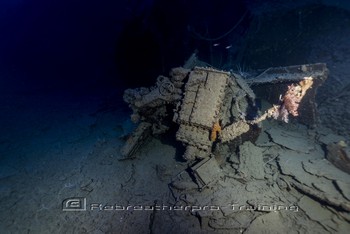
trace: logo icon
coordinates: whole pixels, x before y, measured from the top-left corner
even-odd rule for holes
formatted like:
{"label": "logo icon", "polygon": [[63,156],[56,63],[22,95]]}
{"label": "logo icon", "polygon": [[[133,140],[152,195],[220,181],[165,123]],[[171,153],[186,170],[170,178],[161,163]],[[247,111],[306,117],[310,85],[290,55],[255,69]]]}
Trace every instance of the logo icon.
{"label": "logo icon", "polygon": [[65,199],[62,203],[62,210],[65,211],[86,211],[86,198],[80,197],[75,197],[73,198],[69,198]]}

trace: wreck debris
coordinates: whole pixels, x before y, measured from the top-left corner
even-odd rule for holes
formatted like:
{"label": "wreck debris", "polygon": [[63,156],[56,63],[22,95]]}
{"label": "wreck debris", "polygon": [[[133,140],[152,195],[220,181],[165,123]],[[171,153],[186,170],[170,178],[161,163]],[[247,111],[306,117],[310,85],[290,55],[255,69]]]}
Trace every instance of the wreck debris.
{"label": "wreck debris", "polygon": [[[198,67],[191,68],[200,62],[194,53],[186,64],[186,68],[175,68],[170,71],[170,78],[161,75],[157,79],[156,86],[149,88],[130,89],[125,91],[124,98],[134,112],[131,116],[133,121],[139,121],[151,124],[151,130],[147,133],[155,135],[164,133],[169,128],[169,124],[166,120],[169,114],[173,114],[172,121],[180,125],[175,138],[182,142],[186,147],[183,158],[187,160],[193,160],[207,158],[212,152],[213,143],[224,143],[233,144],[240,137],[249,132],[259,129],[258,124],[268,117],[280,118],[288,123],[288,115],[297,116],[301,113],[314,111],[314,92],[310,94],[315,88],[323,82],[327,74],[327,69],[324,64],[312,64],[279,68],[272,68],[268,69],[254,79],[249,79],[247,82],[238,75],[210,68]],[[258,117],[258,111],[255,105],[255,95],[248,85],[256,87],[263,85],[265,88],[278,86],[278,91],[280,95],[282,90],[287,88],[284,95],[274,103],[283,102],[279,105],[274,105],[262,115]],[[307,122],[314,123],[314,114]],[[168,113],[171,106],[175,113]],[[125,148],[132,148],[134,144]],[[130,155],[124,151],[123,155]],[[304,102],[309,105],[302,106]],[[147,128],[142,128],[137,131],[140,131]],[[127,152],[135,152],[131,149]]]}
{"label": "wreck debris", "polygon": [[226,86],[229,79],[229,73],[217,71],[213,69],[195,68],[191,73],[185,87],[184,96],[182,103],[182,108],[179,113],[177,121],[179,123],[188,123],[205,128],[211,128],[213,123],[217,122],[217,117],[220,111],[220,108],[222,104]]}
{"label": "wreck debris", "polygon": [[[182,68],[174,68],[170,73],[171,79],[163,76],[158,77],[156,86],[149,89],[143,88],[125,91],[124,99],[130,106],[133,110],[132,119],[146,122],[152,125],[150,134],[160,134],[167,130],[166,121],[162,121],[168,116],[166,105],[175,106],[173,118],[173,121],[179,124],[179,128],[176,134],[176,138],[187,146],[183,158],[189,160],[205,158],[209,157],[211,150],[214,141],[218,140],[223,142],[227,142],[236,138],[242,134],[250,130],[249,124],[245,123],[246,112],[255,108],[249,108],[255,101],[251,98],[252,92],[247,85],[243,85],[242,81],[238,82],[230,73],[208,68],[195,67],[192,71]],[[250,115],[255,116],[252,110]],[[232,120],[240,120],[237,122],[232,122]]]}
{"label": "wreck debris", "polygon": [[221,170],[214,157],[210,157],[209,159],[203,160],[191,168],[191,170],[199,187],[199,189],[202,189],[207,186],[214,182],[216,182],[220,175]]}
{"label": "wreck debris", "polygon": [[[315,172],[316,161],[311,161],[323,154],[306,139],[302,140],[304,136],[296,132],[283,130],[278,128],[268,129],[264,132],[267,143],[260,147],[246,140],[255,140],[252,136],[256,129],[260,130],[259,122],[267,115],[271,117],[280,112],[282,105],[289,115],[302,117],[306,113],[303,107],[306,101],[311,108],[314,96],[313,90],[325,79],[325,73],[321,72],[319,77],[309,70],[314,66],[310,65],[302,68],[301,74],[297,79],[285,80],[281,78],[280,83],[264,84],[265,88],[279,86],[276,93],[275,105],[259,118],[259,113],[255,104],[255,95],[246,82],[233,74],[208,68],[196,67],[191,70],[180,68],[173,69],[170,73],[170,78],[160,76],[155,87],[126,91],[125,98],[134,112],[132,116],[141,123],[122,150],[125,159],[131,157],[137,149],[148,136],[164,133],[169,127],[169,119],[179,125],[176,135],[176,139],[182,142],[186,148],[183,154],[183,158],[190,161],[191,165],[173,178],[169,187],[175,202],[183,202],[181,193],[190,195],[198,191],[214,191],[213,197],[218,196],[226,205],[233,201],[237,202],[243,207],[251,207],[262,202],[266,204],[279,204],[283,193],[293,193],[301,196],[297,191],[315,197],[334,209],[349,210],[349,191],[347,181],[342,180],[338,175],[330,179],[325,175],[319,178]],[[277,222],[281,224],[286,214],[264,211],[263,215],[247,210],[240,212],[222,208],[222,212],[212,212],[200,211],[192,213],[200,218],[202,226],[221,228],[229,228],[249,232],[262,223]],[[240,159],[233,165],[227,165],[225,171],[223,166],[219,166],[218,159],[221,154],[228,155],[225,149],[233,151]],[[283,152],[267,154],[274,157],[266,158],[265,151],[275,148]],[[215,203],[204,195],[200,201],[207,205]],[[186,204],[197,206],[197,202],[185,200]],[[291,201],[283,200],[283,204],[294,204],[298,201]],[[257,202],[256,193],[260,194],[263,198]],[[221,186],[220,192],[214,190],[216,186]],[[231,226],[227,225],[227,220],[233,221]],[[283,98],[279,99],[279,94],[285,94]],[[314,123],[313,118],[307,123]],[[307,165],[306,160],[313,163]],[[236,189],[232,195],[232,187]],[[244,216],[243,221],[238,218]]]}
{"label": "wreck debris", "polygon": [[[249,125],[240,121],[238,125],[245,125],[244,131],[234,129],[237,125],[229,126],[232,124],[232,119],[241,119],[239,107],[248,107],[249,103],[254,103],[254,100],[250,99],[246,93],[236,82],[235,77],[230,76],[230,73],[207,68],[203,68],[195,67],[192,71],[184,88],[184,97],[180,104],[181,108],[175,113],[174,121],[180,124],[179,130],[176,135],[177,140],[182,141],[187,147],[184,157],[186,159],[191,159],[208,157],[211,152],[213,141],[217,140],[219,132],[219,140],[223,142],[232,140],[249,130]],[[236,98],[237,93],[231,91],[236,89],[242,92],[240,99]],[[226,100],[231,100],[227,104]]]}
{"label": "wreck debris", "polygon": [[[216,71],[211,69],[195,68],[190,74],[184,89],[184,97],[181,103],[181,109],[175,114],[176,118],[174,121],[181,125],[176,135],[177,140],[182,141],[187,147],[184,157],[186,159],[191,159],[208,157],[210,153],[212,145],[212,141],[209,137],[209,133],[212,128],[212,124],[218,122],[218,117],[223,101],[226,86],[229,79],[229,75],[228,73]],[[212,137],[216,138],[216,133]]]}

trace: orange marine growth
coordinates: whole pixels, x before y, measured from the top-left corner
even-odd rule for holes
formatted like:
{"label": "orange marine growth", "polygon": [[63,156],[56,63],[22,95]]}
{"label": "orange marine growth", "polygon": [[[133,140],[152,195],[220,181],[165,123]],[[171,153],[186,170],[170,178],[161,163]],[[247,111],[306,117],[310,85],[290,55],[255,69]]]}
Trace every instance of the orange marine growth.
{"label": "orange marine growth", "polygon": [[313,83],[312,77],[305,77],[304,80],[300,81],[299,84],[301,87],[301,98],[305,95],[306,91],[312,87]]}
{"label": "orange marine growth", "polygon": [[217,139],[218,133],[222,132],[220,131],[222,130],[220,125],[219,122],[217,122],[213,124],[211,131],[210,139],[211,141],[215,141]]}

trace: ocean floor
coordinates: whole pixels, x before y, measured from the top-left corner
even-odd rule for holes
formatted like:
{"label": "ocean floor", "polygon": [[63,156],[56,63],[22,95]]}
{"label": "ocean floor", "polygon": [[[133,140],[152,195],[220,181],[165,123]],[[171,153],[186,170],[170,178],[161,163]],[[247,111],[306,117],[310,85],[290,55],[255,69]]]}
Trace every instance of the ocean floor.
{"label": "ocean floor", "polygon": [[[349,175],[339,170],[326,160],[323,148],[326,143],[339,141],[346,138],[333,134],[328,128],[311,130],[300,124],[284,124],[266,120],[262,133],[255,144],[247,142],[240,146],[238,153],[222,148],[228,158],[220,167],[219,181],[200,192],[189,182],[181,187],[174,188],[168,185],[187,167],[187,163],[178,160],[179,151],[174,135],[168,134],[161,138],[150,138],[136,154],[136,159],[120,161],[120,148],[134,126],[130,123],[127,110],[124,105],[110,107],[97,98],[74,100],[34,96],[18,97],[2,98],[1,111],[2,115],[0,144],[1,164],[0,175],[1,205],[4,211],[0,216],[0,229],[10,233],[192,233],[254,233],[258,232],[279,233],[345,233],[350,227],[350,190]],[[72,211],[67,206],[67,199],[77,199],[86,205],[86,210]],[[149,210],[156,205],[160,210]]]}

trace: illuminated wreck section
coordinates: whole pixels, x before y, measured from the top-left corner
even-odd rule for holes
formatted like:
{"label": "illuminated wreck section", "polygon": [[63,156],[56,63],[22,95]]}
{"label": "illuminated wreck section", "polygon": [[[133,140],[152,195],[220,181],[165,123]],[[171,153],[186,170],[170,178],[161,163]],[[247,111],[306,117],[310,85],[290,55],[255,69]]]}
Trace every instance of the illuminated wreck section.
{"label": "illuminated wreck section", "polygon": [[318,121],[316,111],[315,94],[316,96],[317,89],[326,79],[328,75],[328,70],[325,64],[321,63],[316,64],[311,64],[296,66],[270,68],[264,71],[256,77],[252,79],[248,79],[247,82],[259,98],[265,100],[274,105],[267,112],[256,120],[258,122],[268,118],[280,119],[288,124],[290,116],[296,117],[299,122],[307,125],[310,127],[314,127]]}

